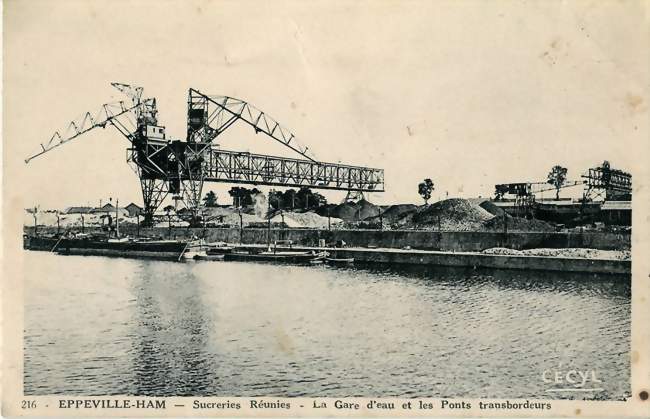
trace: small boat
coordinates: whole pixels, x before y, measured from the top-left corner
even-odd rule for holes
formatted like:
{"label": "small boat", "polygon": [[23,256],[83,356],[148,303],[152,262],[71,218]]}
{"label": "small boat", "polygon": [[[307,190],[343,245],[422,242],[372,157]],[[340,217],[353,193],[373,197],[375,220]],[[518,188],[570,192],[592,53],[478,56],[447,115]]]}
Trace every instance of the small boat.
{"label": "small boat", "polygon": [[222,255],[227,253],[231,253],[233,250],[233,248],[229,246],[219,246],[215,247],[209,247],[205,252],[209,255]]}
{"label": "small boat", "polygon": [[324,258],[325,262],[329,264],[336,265],[342,265],[353,264],[354,262],[354,258]]}
{"label": "small boat", "polygon": [[199,246],[191,245],[186,248],[186,249],[182,255],[182,259],[187,260],[191,260],[195,259],[195,256],[200,255],[205,255],[205,251]]}
{"label": "small boat", "polygon": [[193,259],[195,260],[208,261],[220,261],[224,260],[225,254],[209,254],[205,253],[207,254],[198,254],[194,255]]}
{"label": "small boat", "polygon": [[249,253],[244,253],[234,252],[224,254],[226,261],[253,261],[274,262],[283,263],[304,264],[309,263],[313,260],[323,259],[324,255],[310,252],[271,252]]}

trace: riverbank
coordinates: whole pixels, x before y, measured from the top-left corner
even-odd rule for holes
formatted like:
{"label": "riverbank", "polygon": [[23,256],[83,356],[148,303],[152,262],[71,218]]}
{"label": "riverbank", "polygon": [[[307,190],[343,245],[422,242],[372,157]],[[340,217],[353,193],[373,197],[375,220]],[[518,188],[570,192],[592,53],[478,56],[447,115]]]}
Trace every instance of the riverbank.
{"label": "riverbank", "polygon": [[[293,251],[312,251],[319,252],[326,251],[334,258],[346,259],[351,258],[357,263],[442,266],[472,268],[486,268],[516,270],[556,271],[565,272],[577,272],[597,274],[604,274],[627,275],[631,274],[631,261],[618,258],[588,257],[566,257],[554,255],[541,256],[532,254],[517,254],[434,251],[408,249],[397,249],[377,248],[373,249],[355,248],[342,248],[299,246],[291,246]],[[47,239],[41,238],[31,240],[27,247],[32,250],[52,251],[56,246],[56,239]],[[266,248],[266,245],[256,244],[243,245],[233,244],[231,246],[249,250]],[[106,253],[105,256],[142,257],[138,252],[127,252],[125,253]],[[86,251],[82,250],[67,253],[105,255],[93,248]],[[286,248],[279,248],[278,251],[289,250]]]}
{"label": "riverbank", "polygon": [[[567,272],[575,272],[595,274],[631,275],[631,260],[623,260],[611,258],[586,258],[570,257],[523,255],[490,254],[474,252],[457,252],[377,248],[373,249],[355,248],[332,248],[293,246],[291,250],[300,251],[328,251],[333,258],[354,258],[354,263],[360,263],[402,265],[421,265],[454,267],[503,269],[508,270],[525,270]],[[259,248],[264,246],[255,245],[243,247],[254,248]]]}
{"label": "riverbank", "polygon": [[562,257],[500,255],[493,255],[464,252],[410,251],[391,249],[344,249],[333,252],[336,258],[344,258],[353,257],[356,261],[370,263],[407,264],[483,268],[573,272],[579,272],[599,274],[631,274],[631,262],[623,260],[566,258]]}
{"label": "riverbank", "polygon": [[[629,258],[630,236],[625,234],[598,232],[569,233],[565,232],[511,232],[507,233],[467,232],[394,231],[368,230],[264,229],[211,228],[203,229],[177,228],[126,228],[121,230],[121,234],[162,239],[169,238],[183,240],[202,237],[205,243],[223,242],[230,243],[234,246],[259,248],[280,240],[291,241],[294,250],[317,251],[326,250],[337,258],[353,258],[360,263],[398,264],[549,271],[582,272],[598,274],[631,274],[631,262]],[[608,251],[619,251],[624,257],[608,258],[601,255]],[[55,234],[57,229],[39,228],[39,234]],[[25,227],[25,234],[33,235],[33,228]],[[41,250],[49,250],[51,244],[47,243]],[[345,247],[333,248],[337,244],[345,243]]]}
{"label": "riverbank", "polygon": [[[208,242],[223,242],[243,244],[265,244],[280,240],[291,240],[295,245],[310,246],[317,246],[324,240],[326,244],[344,242],[350,247],[364,248],[369,247],[399,249],[407,247],[422,250],[465,252],[479,252],[492,248],[506,248],[518,250],[537,248],[585,248],[605,250],[631,250],[631,239],[629,233],[619,233],[595,231],[573,232],[519,232],[515,231],[501,232],[444,231],[398,230],[356,230],[298,229],[234,228],[165,228],[159,227],[139,229],[135,226],[120,226],[121,235],[140,236],[161,239],[173,238],[181,240],[201,238]],[[58,231],[55,227],[38,227],[38,235],[52,235]],[[34,235],[34,227],[24,227],[24,234]],[[100,233],[100,228],[85,228],[86,233]],[[80,231],[78,228],[70,231]],[[68,231],[61,228],[61,232]]]}

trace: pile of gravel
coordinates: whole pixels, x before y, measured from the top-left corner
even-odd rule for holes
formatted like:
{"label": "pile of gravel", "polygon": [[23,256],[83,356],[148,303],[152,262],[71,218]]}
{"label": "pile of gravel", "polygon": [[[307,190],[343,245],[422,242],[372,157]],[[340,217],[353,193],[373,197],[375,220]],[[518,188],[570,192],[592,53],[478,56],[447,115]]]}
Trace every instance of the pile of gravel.
{"label": "pile of gravel", "polygon": [[572,258],[593,259],[624,260],[631,260],[631,252],[628,250],[604,250],[585,248],[542,248],[519,250],[498,247],[483,250],[482,254],[501,255],[539,256],[550,257],[559,257]]}
{"label": "pile of gravel", "polygon": [[283,221],[290,228],[318,228],[323,229],[328,227],[328,224],[333,227],[342,223],[341,219],[332,216],[328,221],[328,217],[324,217],[313,212],[289,212],[285,211],[283,215],[278,212],[271,218],[271,223],[279,223]]}
{"label": "pile of gravel", "polygon": [[357,202],[348,202],[337,205],[329,205],[318,209],[317,213],[322,216],[327,216],[328,212],[331,217],[338,218],[348,222],[352,222],[363,221],[367,219],[377,217],[380,211],[380,207],[363,199]]}
{"label": "pile of gravel", "polygon": [[480,203],[479,206],[491,214],[495,216],[503,216],[506,212],[501,208],[496,205],[492,202],[487,200]]}
{"label": "pile of gravel", "polygon": [[429,229],[437,229],[439,225],[442,230],[469,231],[477,231],[482,229],[484,223],[494,217],[494,216],[479,206],[465,199],[453,198],[437,202],[431,205],[419,207],[416,211],[404,213],[395,223],[402,228]]}
{"label": "pile of gravel", "polygon": [[[413,204],[397,204],[386,207],[382,211],[381,217],[383,222],[389,224],[394,223],[407,214],[417,211],[418,206]],[[377,216],[367,218],[365,221],[374,222],[378,222],[380,218],[378,214]]]}

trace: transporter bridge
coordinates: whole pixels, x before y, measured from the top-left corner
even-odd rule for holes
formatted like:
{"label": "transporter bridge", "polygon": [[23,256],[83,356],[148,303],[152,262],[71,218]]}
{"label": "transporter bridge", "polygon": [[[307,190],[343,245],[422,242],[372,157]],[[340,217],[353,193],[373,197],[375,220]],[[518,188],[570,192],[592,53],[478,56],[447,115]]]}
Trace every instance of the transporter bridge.
{"label": "transporter bridge", "polygon": [[[568,188],[584,184],[584,189],[580,212],[583,213],[588,203],[596,201],[630,201],[632,194],[632,175],[624,171],[612,168],[608,161],[604,161],[600,166],[589,168],[587,172],[581,176],[582,181],[566,181],[559,189]],[[536,204],[536,195],[548,191],[557,190],[546,182],[520,182],[495,185],[495,200],[502,200],[507,197],[513,200],[516,214],[529,216]]]}
{"label": "transporter bridge", "polygon": [[[227,96],[210,96],[190,87],[187,104],[187,134],[185,140],[167,138],[165,127],[159,124],[155,98],[142,98],[143,88],[119,83],[111,84],[127,96],[129,100],[105,104],[95,113],[87,112],[60,131],[56,131],[47,142],[41,144],[39,151],[25,159],[26,163],[96,128],[112,126],[128,140],[127,161],[139,177],[143,197],[145,226],[152,223],[154,213],[169,193],[183,201],[197,219],[201,206],[202,190],[205,182],[217,182],[337,190],[346,191],[350,195],[384,191],[384,169],[323,162],[316,159],[306,146],[302,145],[292,133],[267,114],[246,101]],[[236,122],[245,125],[292,150],[298,157],[290,158],[221,149],[214,141]]]}
{"label": "transporter bridge", "polygon": [[[549,191],[554,191],[558,188],[553,187],[547,182],[520,182],[514,183],[499,184],[495,185],[495,200],[498,201],[508,197],[514,200],[514,204],[515,214],[519,216],[530,216],[536,204],[536,195]],[[581,185],[582,181],[567,181],[558,189],[562,189]]]}

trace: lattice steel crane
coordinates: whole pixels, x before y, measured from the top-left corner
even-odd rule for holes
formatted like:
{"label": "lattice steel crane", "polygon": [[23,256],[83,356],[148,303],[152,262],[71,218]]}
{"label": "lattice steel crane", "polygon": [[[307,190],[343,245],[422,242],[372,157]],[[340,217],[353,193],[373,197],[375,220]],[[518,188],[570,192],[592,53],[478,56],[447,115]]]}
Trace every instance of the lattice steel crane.
{"label": "lattice steel crane", "polygon": [[[131,103],[120,102],[102,105],[95,115],[88,112],[81,117],[69,123],[65,130],[55,132],[48,142],[41,144],[41,150],[25,160],[29,161],[98,127],[114,126],[130,143],[126,159],[140,179],[144,208],[144,224],[152,224],[154,212],[169,193],[179,196],[198,220],[204,181],[342,190],[350,192],[384,192],[384,169],[319,162],[291,132],[261,110],[242,100],[226,96],[210,96],[189,88],[186,141],[167,139],[164,126],[158,124],[156,98],[142,98],[143,88],[119,83],[111,85],[128,96]],[[299,154],[302,158],[289,158],[222,150],[212,142],[237,121],[245,124]]]}
{"label": "lattice steel crane", "polygon": [[586,187],[584,194],[583,201],[587,202],[600,198],[607,201],[626,201],[632,199],[632,175],[624,171],[612,168],[608,161],[604,161],[600,166],[589,168],[588,172],[582,176]]}

